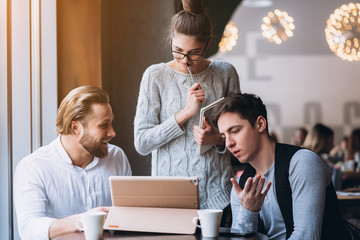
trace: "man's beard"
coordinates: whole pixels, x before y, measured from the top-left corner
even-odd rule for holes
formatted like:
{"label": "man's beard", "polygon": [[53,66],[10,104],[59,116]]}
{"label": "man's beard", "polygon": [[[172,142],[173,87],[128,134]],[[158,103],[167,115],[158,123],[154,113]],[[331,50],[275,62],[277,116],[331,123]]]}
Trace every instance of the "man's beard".
{"label": "man's beard", "polygon": [[93,138],[89,135],[87,130],[85,130],[84,134],[81,138],[80,140],[80,144],[91,154],[98,158],[102,158],[108,155],[108,149],[107,146],[103,152],[101,149],[101,143],[100,141],[98,142]]}

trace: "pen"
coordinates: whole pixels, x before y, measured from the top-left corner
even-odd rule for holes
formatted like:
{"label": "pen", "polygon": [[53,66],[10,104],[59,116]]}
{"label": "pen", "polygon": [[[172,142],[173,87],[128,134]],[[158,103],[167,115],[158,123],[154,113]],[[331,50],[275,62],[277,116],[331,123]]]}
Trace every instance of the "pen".
{"label": "pen", "polygon": [[[193,82],[194,85],[196,83],[194,79],[191,71],[188,63],[186,63],[187,68],[190,76]],[[200,110],[202,107],[202,103],[199,104]],[[198,90],[197,88],[196,90]]]}
{"label": "pen", "polygon": [[193,84],[196,83],[194,79],[191,71],[189,65],[189,63],[186,63],[187,68],[190,76],[193,82]]}

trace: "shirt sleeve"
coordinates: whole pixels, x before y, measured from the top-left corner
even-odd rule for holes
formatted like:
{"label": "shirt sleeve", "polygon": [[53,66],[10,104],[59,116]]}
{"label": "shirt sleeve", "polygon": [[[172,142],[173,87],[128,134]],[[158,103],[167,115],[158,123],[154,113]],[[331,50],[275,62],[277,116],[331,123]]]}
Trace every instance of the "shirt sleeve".
{"label": "shirt sleeve", "polygon": [[19,233],[22,240],[32,239],[47,240],[49,239],[49,229],[51,225],[56,219],[54,218],[47,217],[46,212],[48,201],[46,190],[42,181],[38,170],[27,162],[20,162],[16,169],[14,179],[14,202],[16,211],[19,230]]}
{"label": "shirt sleeve", "polygon": [[232,223],[232,228],[237,229],[244,234],[249,233],[257,232],[258,228],[258,222],[259,212],[253,212],[249,210],[242,206],[240,201],[234,189],[235,188],[232,188],[231,193],[231,206],[233,222]]}
{"label": "shirt sleeve", "polygon": [[166,120],[160,123],[159,117],[161,108],[161,94],[159,91],[158,86],[152,81],[162,73],[154,74],[156,73],[151,74],[149,69],[147,69],[144,74],[141,82],[137,106],[134,124],[134,144],[137,152],[143,155],[149,154],[154,150],[168,143],[174,139],[184,134],[184,132],[177,123],[174,115],[171,116]]}
{"label": "shirt sleeve", "polygon": [[294,223],[294,231],[289,239],[320,239],[321,235],[323,214],[325,205],[326,192],[326,188],[330,182],[330,178],[326,164],[322,161],[318,155],[311,151],[304,149],[295,153],[291,161],[289,169],[289,181],[291,186],[292,192],[293,215]]}

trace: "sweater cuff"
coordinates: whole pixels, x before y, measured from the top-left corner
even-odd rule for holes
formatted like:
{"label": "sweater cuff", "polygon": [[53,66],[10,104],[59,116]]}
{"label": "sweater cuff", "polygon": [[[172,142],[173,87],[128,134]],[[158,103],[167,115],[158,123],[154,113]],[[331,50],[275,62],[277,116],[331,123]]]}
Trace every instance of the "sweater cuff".
{"label": "sweater cuff", "polygon": [[176,121],[175,119],[175,115],[170,116],[167,120],[162,123],[162,127],[163,127],[162,131],[165,136],[168,136],[169,139],[173,139],[183,134],[184,134],[184,132],[180,127]]}

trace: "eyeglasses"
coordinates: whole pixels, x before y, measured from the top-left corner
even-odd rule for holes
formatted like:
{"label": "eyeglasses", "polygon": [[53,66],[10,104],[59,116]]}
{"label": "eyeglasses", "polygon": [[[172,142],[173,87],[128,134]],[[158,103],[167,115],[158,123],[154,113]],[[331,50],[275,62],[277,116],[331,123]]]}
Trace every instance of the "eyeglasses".
{"label": "eyeglasses", "polygon": [[172,50],[173,57],[176,59],[181,60],[185,58],[186,56],[188,60],[193,61],[199,61],[203,59],[204,53],[200,54],[186,54],[175,51]]}

